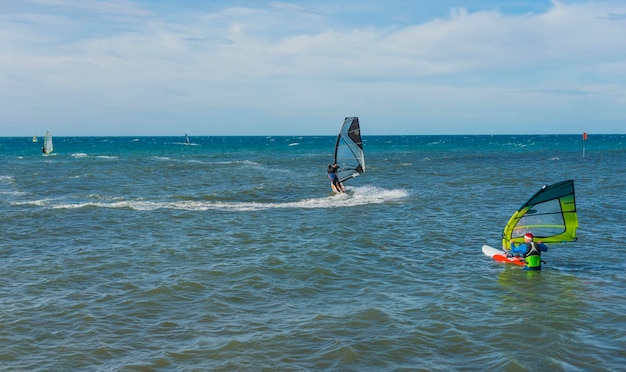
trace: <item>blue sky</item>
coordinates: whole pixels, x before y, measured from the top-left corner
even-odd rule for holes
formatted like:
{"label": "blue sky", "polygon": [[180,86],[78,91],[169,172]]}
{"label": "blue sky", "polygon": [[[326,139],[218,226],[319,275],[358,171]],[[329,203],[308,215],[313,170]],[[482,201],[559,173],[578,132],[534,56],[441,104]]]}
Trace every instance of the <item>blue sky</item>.
{"label": "blue sky", "polygon": [[621,0],[552,0],[393,0],[210,1],[192,0],[22,0],[0,2],[0,136],[42,135],[47,129],[59,136],[108,135],[335,135],[345,116],[359,116],[364,134],[475,134],[626,133],[626,2]]}

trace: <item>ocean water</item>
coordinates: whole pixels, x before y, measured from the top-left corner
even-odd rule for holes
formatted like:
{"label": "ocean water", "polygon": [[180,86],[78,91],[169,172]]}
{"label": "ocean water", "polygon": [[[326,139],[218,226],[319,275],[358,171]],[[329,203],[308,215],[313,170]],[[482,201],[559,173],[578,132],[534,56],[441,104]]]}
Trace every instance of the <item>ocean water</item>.
{"label": "ocean water", "polygon": [[[10,371],[254,371],[263,370],[404,371],[495,370],[518,371],[623,371],[626,358],[626,283],[624,258],[626,194],[626,135],[591,135],[584,143],[580,135],[517,136],[364,136],[367,172],[346,182],[348,194],[332,195],[326,173],[335,137],[191,137],[192,145],[185,145],[182,137],[55,137],[55,153],[44,158],[40,145],[27,138],[0,138],[0,369]],[[578,242],[551,245],[543,257],[547,263],[538,274],[496,263],[481,253],[483,243],[499,247],[501,230],[511,214],[543,185],[574,178],[579,221]]]}

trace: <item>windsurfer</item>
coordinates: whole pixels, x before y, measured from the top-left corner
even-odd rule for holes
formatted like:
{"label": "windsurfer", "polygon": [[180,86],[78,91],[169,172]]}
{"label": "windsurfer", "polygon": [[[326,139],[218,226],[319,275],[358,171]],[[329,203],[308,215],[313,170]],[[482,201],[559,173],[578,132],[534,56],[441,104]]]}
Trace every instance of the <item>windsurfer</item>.
{"label": "windsurfer", "polygon": [[342,184],[339,180],[337,173],[339,167],[336,163],[331,165],[329,163],[328,168],[328,177],[330,178],[331,182],[331,187],[333,191],[338,193],[345,192],[345,189]]}
{"label": "windsurfer", "polygon": [[544,252],[548,251],[548,247],[540,241],[534,242],[534,237],[532,233],[529,232],[524,235],[524,243],[517,246],[511,241],[511,248],[510,252],[522,254],[526,265],[523,269],[530,270],[541,270],[541,252],[544,251]]}

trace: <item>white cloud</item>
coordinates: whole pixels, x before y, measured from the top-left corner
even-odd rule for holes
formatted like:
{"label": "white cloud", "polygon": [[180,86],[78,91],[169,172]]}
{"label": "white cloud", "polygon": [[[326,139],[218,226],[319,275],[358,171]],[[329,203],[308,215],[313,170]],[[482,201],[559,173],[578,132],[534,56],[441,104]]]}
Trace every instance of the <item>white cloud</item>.
{"label": "white cloud", "polygon": [[127,0],[83,0],[79,1],[71,0],[22,0],[22,3],[30,4],[34,6],[45,6],[63,11],[74,12],[84,12],[88,14],[108,14],[118,16],[148,16],[153,14],[153,13],[137,5],[135,2]]}
{"label": "white cloud", "polygon": [[[507,132],[524,131],[520,124],[537,122],[536,130],[543,132],[568,132],[570,127],[550,123],[580,122],[594,112],[596,128],[605,116],[606,128],[615,128],[615,122],[624,120],[626,45],[626,4],[606,2],[558,3],[545,13],[505,14],[494,10],[474,11],[454,7],[448,15],[415,25],[351,26],[346,18],[334,19],[331,8],[306,8],[285,2],[274,2],[267,8],[232,7],[193,16],[189,10],[175,14],[165,14],[141,7],[130,1],[102,1],[36,0],[38,7],[0,14],[0,110],[0,129],[10,121],[34,126],[51,119],[67,125],[67,130],[90,134],[84,123],[102,121],[120,131],[129,131],[127,123],[133,120],[140,122],[132,129],[149,134],[177,134],[178,128],[169,128],[169,118],[179,115],[192,123],[219,123],[235,120],[252,124],[242,133],[233,132],[232,127],[200,128],[204,133],[235,134],[259,133],[259,118],[265,118],[266,134],[309,134],[332,133],[342,116],[357,114],[373,124],[375,133],[491,132],[502,122]],[[313,123],[326,119],[328,126],[312,125],[309,133],[282,132],[294,113]],[[43,6],[57,11],[44,13],[36,9]]]}

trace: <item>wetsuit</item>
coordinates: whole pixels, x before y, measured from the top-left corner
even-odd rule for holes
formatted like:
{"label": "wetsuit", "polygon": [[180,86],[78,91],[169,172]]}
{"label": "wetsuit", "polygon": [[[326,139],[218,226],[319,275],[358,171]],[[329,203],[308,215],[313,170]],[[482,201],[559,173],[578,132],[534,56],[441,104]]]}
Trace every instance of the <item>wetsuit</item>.
{"label": "wetsuit", "polygon": [[332,184],[335,188],[337,192],[342,192],[342,188],[337,173],[337,168],[332,168],[334,167],[329,166],[328,171],[328,176],[331,181]]}
{"label": "wetsuit", "polygon": [[511,252],[523,254],[524,260],[526,264],[525,269],[530,270],[541,270],[541,251],[547,252],[548,248],[545,244],[541,243],[531,242],[523,243],[516,247],[512,242],[511,245]]}

